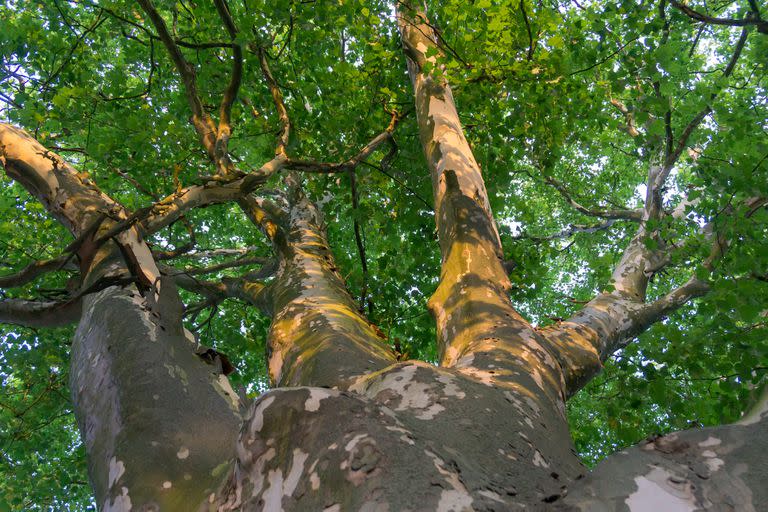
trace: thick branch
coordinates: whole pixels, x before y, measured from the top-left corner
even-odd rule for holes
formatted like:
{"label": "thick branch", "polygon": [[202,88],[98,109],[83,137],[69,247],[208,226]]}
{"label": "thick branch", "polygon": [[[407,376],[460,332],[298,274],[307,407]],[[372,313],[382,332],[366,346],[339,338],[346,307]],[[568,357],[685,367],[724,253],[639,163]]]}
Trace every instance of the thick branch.
{"label": "thick branch", "polygon": [[281,91],[271,72],[267,59],[266,49],[259,47],[257,53],[262,71],[264,77],[273,99],[281,128],[279,133],[276,151],[276,156],[286,155],[290,137],[291,124]]}
{"label": "thick branch", "polygon": [[224,0],[214,0],[216,8],[233,42],[233,66],[229,84],[222,98],[219,111],[219,122],[215,147],[216,162],[219,173],[226,174],[229,169],[228,144],[231,133],[231,110],[241,84],[243,71],[243,63],[242,46],[236,43],[237,29],[226,4]]}
{"label": "thick branch", "polygon": [[623,297],[615,293],[604,293],[598,296],[567,320],[539,330],[541,335],[560,349],[565,376],[568,396],[572,396],[602,370],[603,363],[613,354],[651,326],[694,298],[704,296],[709,290],[709,285],[692,277],[687,283],[654,302],[645,303]]}
{"label": "thick branch", "polygon": [[692,19],[703,23],[715,25],[728,26],[739,26],[741,27],[756,26],[758,31],[768,35],[768,21],[761,19],[758,13],[754,10],[746,17],[742,19],[733,19],[713,17],[699,12],[676,0],[670,0],[670,3],[676,8]]}
{"label": "thick branch", "polygon": [[5,323],[37,328],[59,327],[71,324],[79,320],[82,306],[81,299],[60,301],[39,301],[19,299],[0,300],[0,323]]}
{"label": "thick branch", "polygon": [[[86,276],[97,251],[106,240],[113,238],[123,254],[125,263],[137,279],[139,286],[152,287],[159,275],[149,249],[132,225],[137,216],[128,216],[121,205],[99,191],[95,185],[67,164],[57,155],[49,151],[22,130],[0,123],[0,160],[9,176],[16,180],[38,199],[50,213],[71,231],[76,238],[88,232],[98,222],[98,228],[91,238],[91,242],[81,247],[81,266]],[[102,222],[104,216],[112,217],[109,221]]]}
{"label": "thick branch", "polygon": [[195,185],[187,187],[165,198],[152,206],[151,213],[142,224],[143,233],[148,234],[154,233],[176,221],[188,211],[198,207],[234,201],[252,192],[264,183],[267,179],[285,166],[285,156],[279,155],[257,170],[230,181],[209,181],[202,185]]}
{"label": "thick branch", "polygon": [[361,315],[336,267],[326,237],[319,211],[304,195],[294,177],[288,174],[289,202],[285,209],[270,201],[246,198],[241,201],[241,205],[252,221],[263,230],[272,241],[280,263],[274,281],[268,286],[269,309],[274,313],[268,341],[270,379],[277,386],[311,385],[346,388],[358,376],[384,368],[396,361],[394,354],[383,339],[383,334]]}

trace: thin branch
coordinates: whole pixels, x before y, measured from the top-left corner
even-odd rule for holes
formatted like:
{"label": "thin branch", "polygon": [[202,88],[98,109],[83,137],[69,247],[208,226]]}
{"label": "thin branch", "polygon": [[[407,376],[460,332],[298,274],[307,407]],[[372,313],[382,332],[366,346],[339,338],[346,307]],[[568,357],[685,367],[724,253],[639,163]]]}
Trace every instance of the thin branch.
{"label": "thin branch", "polygon": [[625,48],[639,39],[639,37],[636,37],[625,43],[616,50],[608,55],[604,58],[589,66],[570,73],[569,72],[569,76],[571,76],[585,72],[590,70],[596,67],[601,65],[610,60],[621,52]]}
{"label": "thin branch", "polygon": [[590,225],[583,225],[573,224],[557,233],[545,236],[534,236],[523,233],[512,237],[513,240],[530,240],[536,243],[566,238],[569,238],[578,233],[593,233],[605,230],[614,225],[617,221],[617,219],[612,218],[598,224]]}
{"label": "thin branch", "polygon": [[358,219],[359,207],[359,199],[356,178],[356,174],[353,170],[349,170],[348,174],[350,179],[351,197],[352,206],[354,214],[353,219],[353,228],[358,255],[360,259],[362,272],[362,281],[360,295],[360,309],[362,313],[363,306],[367,306],[368,314],[372,316],[373,310],[373,303],[368,294],[368,270],[366,252],[360,223]]}
{"label": "thin branch", "polygon": [[197,242],[194,227],[191,222],[184,217],[180,218],[184,225],[189,236],[189,240],[184,244],[180,245],[169,251],[152,251],[152,256],[156,261],[172,259],[186,254],[195,248]]}
{"label": "thin branch", "polygon": [[[681,134],[673,151],[671,151],[665,161],[664,166],[669,169],[675,164],[684,150],[691,135],[708,114],[712,113],[712,108],[708,103],[700,112],[695,115],[687,125]],[[729,77],[732,73],[745,45],[748,34],[748,27],[745,27],[742,31],[730,60],[723,73],[723,77]],[[717,93],[712,93],[710,97],[710,103],[717,97]]]}
{"label": "thin branch", "polygon": [[102,100],[110,102],[113,101],[119,101],[129,99],[134,99],[144,97],[150,94],[152,86],[153,78],[156,66],[155,59],[154,41],[151,38],[149,42],[150,54],[150,68],[146,84],[144,89],[142,92],[131,95],[111,97],[107,96],[100,91],[97,93]]}
{"label": "thin branch", "polygon": [[532,31],[528,17],[525,8],[524,4],[525,0],[520,0],[519,5],[520,10],[525,24],[528,36],[529,42],[529,46],[527,54],[527,61],[532,61],[535,49],[535,42],[533,38]]}
{"label": "thin branch", "polygon": [[381,146],[386,143],[391,143],[392,139],[392,135],[388,130],[379,134],[373,139],[357,154],[351,158],[341,163],[333,163],[310,161],[289,159],[286,163],[286,168],[303,172],[324,173],[332,173],[352,171]]}
{"label": "thin branch", "polygon": [[387,142],[390,146],[390,151],[382,160],[382,168],[388,167],[389,163],[395,155],[398,149],[392,134],[400,120],[405,116],[405,115],[392,110],[389,126],[384,131],[376,136],[353,157],[341,163],[331,163],[288,159],[286,163],[286,168],[298,171],[320,173],[327,173],[346,172],[353,171],[373,153],[381,146]]}
{"label": "thin branch", "polygon": [[4,288],[13,287],[19,287],[32,281],[43,274],[61,269],[66,265],[85,242],[90,239],[100,226],[106,217],[101,215],[96,221],[62,251],[60,255],[55,258],[33,262],[20,271],[12,275],[0,276],[0,287]]}
{"label": "thin branch", "polygon": [[275,104],[281,128],[279,133],[277,146],[275,155],[287,155],[287,148],[289,141],[291,128],[291,124],[281,91],[271,72],[267,59],[266,49],[259,47],[256,51],[258,56],[262,72]]}
{"label": "thin branch", "polygon": [[157,31],[160,39],[166,47],[175,66],[181,75],[188,102],[192,111],[192,122],[209,157],[215,161],[216,127],[210,117],[205,111],[197,89],[195,72],[193,67],[187,62],[175,40],[171,35],[165,22],[153,4],[152,0],[136,0],[150,19]]}
{"label": "thin branch", "polygon": [[218,12],[233,42],[233,66],[229,84],[222,98],[219,111],[219,122],[215,146],[216,164],[220,174],[227,174],[229,167],[228,144],[231,133],[231,110],[241,84],[243,71],[243,63],[242,46],[236,43],[237,29],[225,0],[214,0]]}
{"label": "thin branch", "polygon": [[623,219],[637,221],[641,220],[643,209],[625,210],[595,210],[587,208],[575,201],[562,183],[551,177],[546,177],[545,182],[554,188],[565,198],[568,203],[578,211],[586,215],[611,219]]}

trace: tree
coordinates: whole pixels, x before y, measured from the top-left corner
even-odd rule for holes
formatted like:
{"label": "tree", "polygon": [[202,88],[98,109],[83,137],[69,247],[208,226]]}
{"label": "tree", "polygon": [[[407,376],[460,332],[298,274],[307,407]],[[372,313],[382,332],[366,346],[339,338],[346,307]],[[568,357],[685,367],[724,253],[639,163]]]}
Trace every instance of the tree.
{"label": "tree", "polygon": [[[3,471],[10,474],[36,466],[37,453],[76,461],[43,471],[43,485],[4,483],[6,507],[77,508],[84,502],[37,501],[59,482],[78,490],[78,463],[67,421],[72,407],[86,454],[89,479],[99,510],[613,510],[760,510],[768,502],[761,451],[768,444],[765,321],[768,134],[765,89],[765,23],[756,2],[717,8],[673,2],[587,6],[574,2],[443,1],[426,12],[406,3],[169,3],[71,2],[5,4],[1,97],[7,122],[0,125],[0,158],[5,170],[3,240],[3,349]],[[635,445],[606,458],[590,473],[579,458],[574,438],[586,460],[601,458],[611,447]],[[587,416],[612,407],[615,414],[603,420]],[[421,311],[427,297],[434,325]],[[572,431],[565,412],[570,398]]]}

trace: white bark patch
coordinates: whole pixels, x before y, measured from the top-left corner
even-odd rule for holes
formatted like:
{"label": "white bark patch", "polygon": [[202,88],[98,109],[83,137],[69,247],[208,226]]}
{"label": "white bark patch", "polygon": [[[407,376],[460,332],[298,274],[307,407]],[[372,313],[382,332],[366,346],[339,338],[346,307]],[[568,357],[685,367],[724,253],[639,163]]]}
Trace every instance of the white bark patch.
{"label": "white bark patch", "polygon": [[258,403],[254,411],[251,422],[251,433],[259,432],[263,426],[264,418],[264,413],[267,408],[275,401],[275,395],[266,397]]}
{"label": "white bark patch", "polygon": [[164,367],[165,367],[170,377],[176,379],[180,380],[185,390],[185,392],[188,385],[188,378],[185,370],[178,365],[172,365],[168,363],[164,363]]}
{"label": "white bark patch", "polygon": [[532,461],[534,465],[540,467],[549,468],[549,464],[546,461],[543,456],[538,449],[536,449]]}
{"label": "white bark patch", "polygon": [[177,453],[177,458],[181,459],[182,460],[187,459],[190,453],[189,449],[183,446],[182,446]]}
{"label": "white bark patch", "polygon": [[473,510],[471,507],[473,500],[471,496],[456,490],[442,490],[437,509],[437,512],[464,512]]}
{"label": "white bark patch", "polygon": [[310,475],[309,479],[312,491],[317,491],[320,487],[320,479],[317,473],[318,472],[312,472]]}
{"label": "white bark patch", "polygon": [[283,356],[282,352],[279,348],[271,354],[269,359],[268,366],[270,376],[274,382],[279,382],[281,376],[283,364]]}
{"label": "white bark patch", "polygon": [[395,410],[400,411],[416,409],[415,415],[416,419],[430,420],[445,409],[442,405],[436,403],[437,397],[432,388],[432,384],[419,382],[414,380],[418,368],[418,364],[411,364],[385,375],[380,381],[371,383],[365,391],[366,396],[374,398],[381,392],[388,391],[394,392],[400,397],[400,401]]}
{"label": "white bark patch", "polygon": [[121,487],[121,495],[117,496],[114,500],[106,499],[102,511],[105,512],[131,512],[132,508],[132,503],[126,487]]}
{"label": "white bark patch", "polygon": [[[141,321],[147,329],[148,338],[153,341],[158,341],[158,328],[151,316],[150,311],[147,305],[147,301],[140,295],[125,295],[121,294],[116,296],[117,299],[127,301],[130,305],[130,309],[138,312]],[[95,300],[92,305],[96,307],[97,303]]]}
{"label": "white bark patch", "polygon": [[309,454],[304,452],[298,448],[293,449],[293,456],[288,474],[283,484],[283,496],[291,496],[295,490],[304,471],[304,466]]}
{"label": "white bark patch", "polygon": [[230,405],[230,408],[237,412],[240,410],[240,399],[238,395],[232,387],[226,375],[222,374],[219,374],[214,384],[215,389],[218,385],[218,393],[225,398]]}
{"label": "white bark patch", "polygon": [[402,441],[410,445],[415,445],[415,442],[412,437],[412,433],[406,429],[400,427],[392,426],[386,426],[385,428],[390,431],[402,433],[402,435],[398,438]]}
{"label": "white bark patch", "polygon": [[462,391],[456,383],[451,375],[440,375],[436,380],[444,384],[443,393],[446,396],[452,396],[461,399],[465,398],[466,394]]}
{"label": "white bark patch", "polygon": [[309,392],[310,394],[304,404],[305,410],[312,412],[318,411],[320,406],[320,401],[324,399],[333,396],[338,395],[331,390],[320,388],[310,388]]}
{"label": "white bark patch", "polygon": [[723,460],[715,457],[709,458],[704,461],[709,470],[713,473],[718,471],[725,463]]}
{"label": "white bark patch", "polygon": [[358,434],[353,437],[345,446],[345,450],[351,452],[357,445],[360,441],[366,437],[367,437],[367,434]]}
{"label": "white bark patch", "polygon": [[264,492],[262,498],[264,501],[264,510],[273,511],[278,511],[282,510],[283,484],[283,478],[281,469],[270,470],[268,474],[268,479],[269,487]]}
{"label": "white bark patch", "polygon": [[443,476],[445,480],[452,488],[443,490],[437,508],[437,512],[464,512],[472,509],[471,506],[473,499],[461,481],[459,475],[445,467],[445,462],[438,456],[434,453],[428,450],[424,450],[424,453],[431,458],[436,469]]}
{"label": "white bark patch", "polygon": [[[251,496],[256,496],[262,491],[264,484],[264,468],[267,462],[273,459],[276,454],[276,450],[273,448],[269,448],[266,453],[257,459],[249,469],[249,473],[248,478],[252,485]],[[241,456],[240,459],[241,463],[248,459]],[[238,493],[242,492],[239,488]],[[248,467],[247,463],[244,467]]]}
{"label": "white bark patch", "polygon": [[668,512],[693,512],[698,509],[691,485],[688,481],[681,484],[671,482],[669,473],[660,468],[654,467],[649,473],[643,476],[639,476],[634,479],[638,489],[627,498],[625,502],[631,512],[663,511]]}
{"label": "white bark patch", "polygon": [[339,504],[334,504],[334,505],[327,507],[323,509],[323,512],[340,512],[341,510],[341,508]]}
{"label": "white bark patch", "polygon": [[171,489],[172,487],[172,482],[170,481],[164,481],[162,485],[163,489]]}
{"label": "white bark patch", "polygon": [[488,490],[482,490],[477,493],[479,494],[500,503],[504,503],[504,502],[501,498],[501,497],[498,493]]}
{"label": "white bark patch", "polygon": [[389,509],[389,504],[377,502],[369,501],[364,503],[359,510],[359,512],[389,512],[390,508]]}
{"label": "white bark patch", "polygon": [[536,382],[537,386],[543,390],[545,389],[543,383],[543,381],[541,375],[537,369],[534,369],[531,373],[532,379]]}
{"label": "white bark patch", "polygon": [[500,372],[498,370],[494,370],[490,371],[472,367],[465,367],[458,370],[461,373],[469,377],[473,380],[477,381],[487,386],[491,387],[494,385],[494,381],[496,377]]}
{"label": "white bark patch", "polygon": [[155,301],[159,301],[159,294],[161,285],[160,274],[150,250],[146,243],[140,240],[138,232],[135,227],[119,234],[117,237],[118,242],[126,247],[132,252],[141,271],[149,283],[152,283],[154,289]]}
{"label": "white bark patch", "polygon": [[711,436],[709,436],[706,440],[699,443],[697,445],[703,448],[717,446],[721,444],[722,443],[721,439],[716,438]]}
{"label": "white bark patch", "polygon": [[112,487],[119,479],[125,472],[125,468],[124,463],[113,456],[110,461],[109,470],[108,489],[111,489]]}

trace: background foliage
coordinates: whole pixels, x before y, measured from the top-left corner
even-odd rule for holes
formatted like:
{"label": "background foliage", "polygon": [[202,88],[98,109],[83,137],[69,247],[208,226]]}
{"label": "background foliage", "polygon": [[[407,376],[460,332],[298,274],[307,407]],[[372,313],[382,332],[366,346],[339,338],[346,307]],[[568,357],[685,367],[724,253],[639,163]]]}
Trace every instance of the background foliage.
{"label": "background foliage", "polygon": [[[662,227],[669,239],[682,241],[665,273],[654,277],[649,295],[658,297],[696,272],[709,249],[700,228],[709,221],[730,241],[729,251],[714,271],[714,291],[655,326],[610,361],[605,372],[569,403],[576,444],[588,464],[656,432],[734,421],[765,378],[768,361],[765,312],[768,295],[768,211],[760,210],[747,219],[734,213],[745,198],[768,195],[768,105],[765,86],[768,36],[752,31],[731,78],[722,77],[741,29],[696,23],[664,1],[576,2],[514,0],[432,1],[430,15],[441,36],[441,63],[453,89],[466,133],[484,173],[508,257],[514,261],[512,300],[526,316],[541,325],[565,318],[610,283],[611,272],[635,227],[621,220],[591,232],[562,233],[576,226],[598,226],[602,220],[576,212],[546,180],[562,181],[573,198],[589,208],[640,206],[652,147],[663,133],[666,111],[677,134],[708,103],[715,111],[697,128],[664,196],[671,209],[686,195],[699,201],[681,218]],[[366,286],[370,294],[369,316],[408,357],[435,360],[434,329],[424,304],[438,283],[439,259],[431,207],[431,187],[417,136],[410,89],[390,2],[363,0],[230,0],[229,5],[244,41],[269,45],[270,65],[283,91],[294,127],[289,151],[297,157],[327,161],[347,159],[389,123],[388,107],[408,114],[394,133],[400,150],[388,166],[379,152],[357,171],[358,208],[353,207],[348,175],[307,176],[309,192],[322,206],[337,261],[354,296]],[[123,0],[6,0],[0,9],[0,118],[27,129],[87,174],[106,192],[130,208],[140,208],[211,171],[188,122],[189,113],[175,69],[136,5]],[[36,331],[2,324],[0,332],[0,510],[88,510],[92,507],[81,447],[70,409],[66,362],[73,329]],[[204,342],[229,355],[238,368],[235,380],[253,397],[265,388],[264,343],[269,319],[232,300],[187,320]],[[54,256],[68,243],[68,235],[16,184],[3,177],[0,192],[0,266],[9,274],[35,259]],[[241,101],[235,105],[232,151],[242,169],[255,168],[272,156],[278,122],[255,55],[246,51]],[[188,216],[200,250],[249,246],[257,256],[271,253],[266,242],[233,205],[196,210]],[[209,1],[158,1],[159,8],[178,39],[192,45],[228,39]],[[195,66],[204,103],[214,109],[228,79],[231,58],[226,48],[186,49],[185,54]],[[73,275],[64,271],[44,277],[24,288],[4,291],[6,297],[58,296]],[[691,3],[691,7],[723,18],[740,19],[747,15],[748,2]],[[189,233],[180,222],[153,238],[156,249],[184,245]],[[364,274],[353,232],[355,219],[362,228],[368,271]],[[610,103],[617,99],[632,113],[640,134],[628,135],[625,116]],[[177,267],[215,264],[222,258],[172,260]],[[205,277],[241,274],[241,267]]]}

